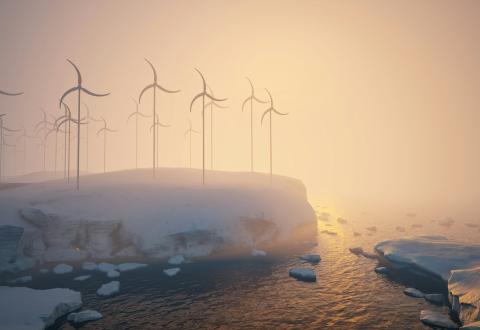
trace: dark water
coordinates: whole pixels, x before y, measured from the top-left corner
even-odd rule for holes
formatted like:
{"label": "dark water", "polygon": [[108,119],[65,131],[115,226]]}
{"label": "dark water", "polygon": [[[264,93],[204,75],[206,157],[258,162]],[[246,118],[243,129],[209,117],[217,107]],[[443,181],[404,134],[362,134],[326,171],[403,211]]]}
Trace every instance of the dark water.
{"label": "dark water", "polygon": [[[233,329],[427,329],[419,320],[419,311],[425,308],[447,312],[448,308],[435,306],[420,299],[407,297],[402,292],[406,285],[412,285],[430,292],[438,292],[444,289],[429,281],[422,282],[417,279],[399,278],[388,278],[373,272],[378,262],[351,254],[347,248],[355,246],[372,247],[374,243],[383,239],[427,232],[431,234],[450,234],[453,228],[444,228],[433,222],[411,217],[401,221],[407,232],[399,232],[395,229],[398,224],[396,218],[387,223],[377,221],[375,216],[364,214],[365,219],[357,220],[349,219],[347,224],[338,224],[335,216],[328,222],[319,222],[317,245],[304,246],[301,251],[291,251],[262,258],[251,257],[202,261],[181,265],[181,272],[176,276],[170,278],[163,274],[164,264],[154,264],[146,268],[124,273],[120,275],[121,293],[111,298],[98,298],[95,293],[100,285],[109,281],[102,273],[94,273],[92,278],[83,282],[71,281],[73,277],[83,274],[79,272],[73,274],[54,276],[35,276],[31,286],[37,288],[66,287],[83,292],[84,309],[96,309],[104,315],[103,319],[82,325],[81,329],[195,329],[210,328]],[[310,266],[296,258],[300,252],[321,254],[322,261],[314,266],[317,276],[317,283],[305,283],[288,277],[288,269],[297,266]],[[58,322],[52,329],[74,329],[64,319]],[[379,229],[373,234],[364,229],[375,224]],[[424,228],[411,229],[411,223],[424,223]],[[326,229],[336,232],[336,236],[319,233]],[[467,239],[479,236],[467,229]],[[353,237],[353,231],[361,232],[361,237]],[[465,237],[463,229],[457,231],[459,236]]]}

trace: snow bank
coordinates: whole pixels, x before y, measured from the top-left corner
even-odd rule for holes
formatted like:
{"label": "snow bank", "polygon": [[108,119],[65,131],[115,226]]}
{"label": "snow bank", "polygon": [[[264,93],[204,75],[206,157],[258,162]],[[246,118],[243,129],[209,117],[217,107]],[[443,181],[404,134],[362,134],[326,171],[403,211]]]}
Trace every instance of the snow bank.
{"label": "snow bank", "polygon": [[46,262],[80,261],[121,257],[142,257],[165,258],[180,254],[188,258],[208,255],[216,251],[239,247],[252,247],[268,243],[284,243],[301,232],[315,233],[311,230],[305,230],[306,226],[316,226],[315,214],[307,199],[305,187],[300,181],[275,175],[273,185],[270,185],[269,176],[257,173],[207,172],[207,185],[201,186],[201,171],[192,169],[159,169],[155,180],[151,178],[151,170],[135,170],[83,176],[81,180],[81,190],[77,192],[72,184],[68,185],[62,180],[34,183],[0,191],[0,236],[8,237],[8,241],[0,240],[0,270],[27,268]]}
{"label": "snow bank", "polygon": [[457,313],[462,323],[466,324],[480,320],[480,244],[466,244],[449,240],[441,236],[422,236],[417,238],[409,238],[385,241],[376,245],[375,249],[379,255],[394,264],[406,266],[442,279],[448,286],[449,298],[453,311]]}
{"label": "snow bank", "polygon": [[32,330],[43,329],[53,324],[56,319],[81,307],[82,302],[80,293],[69,289],[58,289],[38,290],[22,287],[0,287],[0,329],[19,330]]}

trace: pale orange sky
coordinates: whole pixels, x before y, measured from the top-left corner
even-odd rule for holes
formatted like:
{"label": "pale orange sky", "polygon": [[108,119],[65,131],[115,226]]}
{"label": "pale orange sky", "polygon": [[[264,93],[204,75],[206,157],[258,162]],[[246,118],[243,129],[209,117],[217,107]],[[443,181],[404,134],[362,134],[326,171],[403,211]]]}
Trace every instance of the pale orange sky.
{"label": "pale orange sky", "polygon": [[[480,1],[136,1],[0,1],[0,89],[26,92],[22,97],[0,99],[1,112],[8,112],[7,124],[16,127],[22,120],[31,125],[40,118],[39,106],[54,114],[60,114],[57,104],[62,92],[75,84],[74,72],[65,59],[70,58],[81,68],[85,87],[98,92],[110,91],[112,95],[102,99],[83,98],[94,114],[106,117],[119,133],[109,137],[108,170],[134,167],[134,136],[133,123],[126,127],[126,118],[134,108],[131,97],[137,98],[141,89],[152,80],[152,74],[143,57],[150,59],[157,68],[160,84],[172,89],[182,89],[178,94],[160,94],[158,100],[161,120],[173,126],[161,131],[161,166],[182,166],[186,165],[186,142],[182,136],[190,117],[196,129],[200,128],[199,106],[190,114],[188,109],[191,98],[200,91],[201,82],[193,68],[199,67],[217,96],[228,97],[229,109],[215,112],[215,169],[249,170],[249,116],[239,108],[250,90],[244,76],[252,78],[259,95],[265,98],[264,86],[271,91],[278,110],[290,113],[288,117],[274,117],[274,172],[303,179],[312,195],[383,202],[401,201],[418,205],[436,203],[475,207],[480,196],[479,100],[480,74]],[[268,171],[267,129],[258,125],[263,107],[256,105],[256,170]],[[142,121],[140,160],[142,167],[151,165],[150,121]],[[94,137],[92,125],[90,167],[100,171],[102,167],[102,139]],[[194,166],[201,167],[200,137],[195,138]],[[151,98],[148,94],[140,110],[151,114]],[[40,169],[40,162],[29,160],[30,170]],[[41,159],[37,150],[30,153],[32,158]],[[54,166],[50,147],[49,166]]]}

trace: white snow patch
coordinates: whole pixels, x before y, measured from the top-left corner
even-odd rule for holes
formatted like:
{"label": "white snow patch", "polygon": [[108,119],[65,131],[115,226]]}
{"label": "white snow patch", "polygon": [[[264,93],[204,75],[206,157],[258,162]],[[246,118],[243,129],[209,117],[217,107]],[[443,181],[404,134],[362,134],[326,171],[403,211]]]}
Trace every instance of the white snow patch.
{"label": "white snow patch", "polygon": [[176,275],[180,272],[180,268],[177,267],[175,268],[164,269],[163,271],[166,275],[172,277],[170,276],[174,276]]}
{"label": "white snow patch", "polygon": [[60,289],[60,288],[44,290],[38,290],[22,287],[0,287],[0,329],[19,330],[34,330],[43,329],[52,325],[56,319],[64,315],[81,307],[82,302],[80,293],[69,289]]}
{"label": "white snow patch", "polygon": [[97,291],[97,295],[102,296],[110,296],[119,292],[120,290],[120,282],[116,281],[113,281],[102,285]]}

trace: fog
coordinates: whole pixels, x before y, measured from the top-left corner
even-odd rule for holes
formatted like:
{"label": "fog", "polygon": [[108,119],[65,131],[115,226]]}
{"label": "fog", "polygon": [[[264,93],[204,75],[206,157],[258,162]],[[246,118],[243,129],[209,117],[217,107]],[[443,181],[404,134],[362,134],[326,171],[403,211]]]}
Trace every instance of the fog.
{"label": "fog", "polygon": [[[23,123],[29,131],[42,118],[40,107],[56,117],[64,113],[57,105],[62,92],[76,85],[75,72],[66,60],[71,59],[81,70],[85,87],[99,93],[112,92],[105,98],[83,97],[94,117],[106,117],[111,128],[119,131],[108,136],[107,171],[135,167],[135,139],[134,122],[126,123],[128,115],[136,109],[134,103],[143,87],[152,82],[152,71],[143,58],[149,59],[157,68],[159,84],[169,89],[181,89],[179,94],[157,93],[157,103],[161,121],[172,126],[160,130],[160,167],[182,167],[188,165],[187,144],[184,135],[190,118],[195,129],[201,130],[201,116],[198,104],[189,112],[190,100],[201,91],[201,81],[194,68],[201,70],[217,97],[228,97],[227,109],[214,112],[214,169],[233,171],[250,171],[249,113],[241,110],[242,101],[251,93],[246,77],[252,78],[258,97],[268,99],[264,87],[271,91],[277,109],[290,115],[273,117],[274,173],[302,179],[311,195],[333,204],[349,202],[404,206],[410,210],[426,207],[476,210],[480,193],[480,178],[478,89],[480,85],[479,2],[473,1],[334,1],[191,1],[81,1],[0,1],[0,90],[25,92],[21,97],[0,97],[0,113],[7,113],[5,124],[16,129]],[[266,106],[255,104],[255,171],[268,172],[268,126],[259,123]],[[101,125],[91,124],[89,171],[103,171],[103,139],[94,135]],[[140,167],[151,166],[151,119],[141,119],[139,162]],[[42,168],[41,149],[33,139],[27,146],[27,172],[38,171]],[[201,135],[193,139],[193,166],[201,168]],[[19,174],[20,154],[12,160],[11,151],[6,174]],[[148,93],[142,101],[139,111],[152,115],[152,96]],[[47,168],[53,169],[53,141],[51,137],[47,149]],[[75,111],[75,97],[66,100]],[[211,165],[207,148],[207,169]],[[207,147],[210,129],[207,124]]]}

